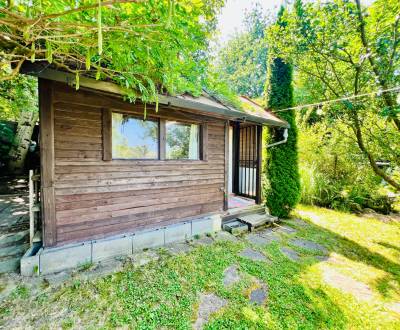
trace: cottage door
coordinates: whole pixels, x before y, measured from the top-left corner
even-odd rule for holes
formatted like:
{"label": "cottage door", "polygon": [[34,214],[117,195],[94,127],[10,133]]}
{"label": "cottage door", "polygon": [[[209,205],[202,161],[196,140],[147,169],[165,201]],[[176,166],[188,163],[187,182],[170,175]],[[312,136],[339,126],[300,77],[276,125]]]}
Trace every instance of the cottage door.
{"label": "cottage door", "polygon": [[233,137],[233,160],[234,164],[233,171],[233,192],[240,196],[255,199],[258,204],[261,199],[260,185],[261,179],[260,175],[261,159],[261,126],[247,123],[235,123]]}

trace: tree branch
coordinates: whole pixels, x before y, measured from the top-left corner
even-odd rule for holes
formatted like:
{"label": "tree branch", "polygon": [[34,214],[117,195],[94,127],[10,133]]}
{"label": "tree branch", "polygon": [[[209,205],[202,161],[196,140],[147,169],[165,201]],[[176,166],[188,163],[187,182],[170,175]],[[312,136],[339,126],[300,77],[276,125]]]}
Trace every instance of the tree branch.
{"label": "tree branch", "polygon": [[383,170],[379,168],[373,155],[369,152],[364,143],[363,137],[358,116],[357,112],[355,111],[354,110],[353,116],[354,122],[354,126],[353,128],[357,139],[357,143],[361,151],[366,155],[373,170],[375,174],[384,179],[384,180],[398,191],[400,191],[400,183],[396,182],[393,178],[387,175]]}
{"label": "tree branch", "polygon": [[[355,0],[357,7],[357,14],[359,22],[359,30],[362,43],[367,52],[369,62],[376,77],[382,89],[384,90],[388,89],[386,81],[382,76],[379,70],[374,57],[370,48],[367,38],[365,28],[366,23],[363,17],[361,5],[359,0]],[[395,101],[389,93],[382,93],[383,98],[387,107],[392,108],[396,106]],[[398,130],[400,131],[400,120],[397,115],[393,115],[389,118],[391,118]]]}

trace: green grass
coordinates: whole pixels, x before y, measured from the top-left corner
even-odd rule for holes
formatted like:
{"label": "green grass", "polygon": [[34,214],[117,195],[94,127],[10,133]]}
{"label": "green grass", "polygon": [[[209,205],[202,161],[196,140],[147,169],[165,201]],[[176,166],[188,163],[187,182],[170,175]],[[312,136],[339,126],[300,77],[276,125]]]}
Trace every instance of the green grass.
{"label": "green grass", "polygon": [[[323,244],[329,251],[329,256],[337,262],[319,261],[312,252],[295,248],[303,257],[301,263],[291,262],[280,253],[279,246],[289,245],[290,235],[285,235],[281,243],[275,242],[263,248],[257,248],[271,259],[271,263],[254,262],[238,256],[238,252],[250,244],[243,241],[235,242],[217,242],[210,246],[198,246],[188,255],[172,257],[162,252],[160,260],[139,268],[127,265],[123,271],[94,281],[71,280],[65,287],[44,290],[40,295],[34,295],[23,286],[18,287],[0,306],[0,325],[23,328],[28,325],[40,328],[87,328],[91,329],[123,327],[139,329],[190,329],[195,319],[198,306],[198,293],[203,292],[213,292],[228,301],[227,306],[212,316],[205,329],[400,329],[400,315],[387,308],[388,304],[400,301],[400,223],[386,223],[373,219],[366,219],[350,214],[313,207],[299,206],[295,214],[308,222],[306,227],[297,226],[297,236]],[[325,283],[322,274],[326,268],[332,268],[343,274],[368,285],[373,293],[373,300],[362,301]],[[254,284],[256,278],[268,284],[269,296],[267,306],[261,307],[250,305],[247,296]],[[223,270],[232,264],[238,265],[243,279],[229,290],[222,285]]]}

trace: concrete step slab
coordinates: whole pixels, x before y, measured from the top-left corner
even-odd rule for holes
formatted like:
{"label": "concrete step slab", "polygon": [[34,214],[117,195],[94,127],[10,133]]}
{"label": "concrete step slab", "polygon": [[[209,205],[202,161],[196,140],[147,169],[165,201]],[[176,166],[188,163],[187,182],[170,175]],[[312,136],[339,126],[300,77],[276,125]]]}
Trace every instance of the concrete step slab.
{"label": "concrete step slab", "polygon": [[255,213],[257,214],[252,214],[243,216],[239,216],[238,219],[245,223],[249,225],[250,228],[256,228],[264,225],[268,223],[272,223],[275,222],[275,218],[270,216],[266,214],[261,214]]}
{"label": "concrete step slab", "polygon": [[240,221],[236,220],[235,220],[227,223],[223,224],[223,230],[224,230],[234,235],[238,235],[242,233],[248,232],[248,225]]}

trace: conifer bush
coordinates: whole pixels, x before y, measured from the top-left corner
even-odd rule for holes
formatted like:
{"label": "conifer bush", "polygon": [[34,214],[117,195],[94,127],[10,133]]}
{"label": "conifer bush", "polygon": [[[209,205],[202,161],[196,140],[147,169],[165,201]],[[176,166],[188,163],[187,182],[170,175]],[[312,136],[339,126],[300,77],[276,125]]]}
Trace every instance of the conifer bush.
{"label": "conifer bush", "polygon": [[[266,171],[268,181],[264,187],[264,195],[266,199],[266,204],[271,214],[278,217],[283,218],[287,217],[292,209],[296,206],[300,198],[300,180],[298,166],[297,137],[297,130],[294,110],[279,112],[279,117],[285,120],[289,123],[288,138],[286,143],[271,147],[267,151]],[[267,105],[272,111],[292,107],[293,103],[292,72],[291,66],[278,57],[270,60],[269,74],[267,84]],[[268,143],[276,142],[283,139],[282,130],[271,129],[268,139]]]}

